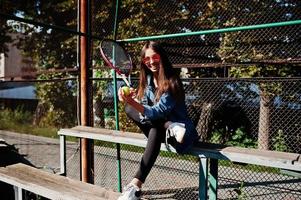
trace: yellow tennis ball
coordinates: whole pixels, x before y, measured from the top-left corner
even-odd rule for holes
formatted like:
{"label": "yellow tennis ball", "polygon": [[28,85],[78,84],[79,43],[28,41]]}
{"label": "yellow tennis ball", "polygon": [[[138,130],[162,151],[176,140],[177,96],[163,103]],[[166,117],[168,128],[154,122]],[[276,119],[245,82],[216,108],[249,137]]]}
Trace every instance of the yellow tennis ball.
{"label": "yellow tennis ball", "polygon": [[122,89],[125,96],[128,96],[130,93],[130,88],[126,86],[123,86]]}

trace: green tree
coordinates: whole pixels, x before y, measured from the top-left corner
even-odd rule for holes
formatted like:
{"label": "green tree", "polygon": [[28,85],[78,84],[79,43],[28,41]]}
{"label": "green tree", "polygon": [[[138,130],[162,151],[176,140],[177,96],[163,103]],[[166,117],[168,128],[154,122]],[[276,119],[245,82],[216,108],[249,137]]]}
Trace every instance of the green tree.
{"label": "green tree", "polygon": [[[34,67],[38,70],[60,69],[73,68],[77,65],[77,41],[76,36],[60,30],[39,26],[35,26],[28,24],[22,23],[25,28],[19,33],[20,37],[17,38],[17,46],[21,49],[24,56],[31,58]],[[37,114],[35,122],[40,122],[46,125],[54,125],[60,127],[74,125],[76,114],[76,103],[74,91],[74,83],[67,81],[54,82],[43,84],[37,84],[37,98],[39,98],[39,104],[37,108]],[[76,30],[76,18],[77,8],[76,1],[72,0],[57,0],[49,2],[37,0],[29,1],[5,1],[1,2],[1,7],[6,9],[1,11],[7,14],[20,16],[26,19],[30,19],[38,22],[65,27]],[[71,76],[65,73],[54,73],[52,74],[42,74],[37,78],[41,80],[67,78]]]}
{"label": "green tree", "polygon": [[[42,113],[35,113],[42,116],[36,116],[38,121],[35,123],[45,126],[66,127],[70,127],[75,126],[77,122],[76,119],[77,110],[76,103],[76,96],[73,94],[76,90],[76,86],[74,81],[55,81],[51,82],[48,82],[37,85],[36,93],[39,98],[39,103],[37,111],[42,111]],[[59,75],[47,75],[47,78],[55,79]],[[60,75],[64,78],[64,73]],[[42,75],[40,78],[43,79]]]}
{"label": "green tree", "polygon": [[[258,64],[249,64],[248,68],[245,65],[232,67],[229,72],[229,76],[234,77],[284,77],[298,75],[297,71],[292,65],[270,64],[265,60],[271,60],[276,61],[282,59],[288,59],[296,56],[294,51],[292,51],[292,47],[295,36],[291,35],[290,32],[291,27],[284,27],[280,29],[269,29],[246,32],[238,32],[222,34],[220,48],[218,49],[218,53],[223,63],[260,63]],[[260,111],[259,116],[258,139],[258,147],[262,149],[270,149],[270,109],[274,101],[275,97],[283,92],[284,86],[279,83],[263,82],[259,82]],[[266,11],[271,7],[276,10],[279,10],[282,4],[274,5],[268,1],[254,2],[250,5],[247,6],[251,13],[252,17],[258,19],[263,15],[267,13],[265,12],[260,12],[262,8]],[[241,16],[230,18],[225,24],[225,26],[240,26],[245,25],[245,22],[240,19]],[[300,10],[297,11],[288,6],[286,10],[287,14],[291,14],[291,12],[295,12],[300,15]],[[237,6],[227,7],[231,9],[243,10],[247,7],[244,4],[243,7]],[[278,40],[277,48],[275,48],[275,43],[266,40],[270,40],[273,38],[272,40]],[[296,5],[301,3],[292,0],[293,3],[288,5]],[[275,21],[281,20],[282,15],[278,15],[280,19],[274,18]],[[260,4],[261,9],[259,9]]]}

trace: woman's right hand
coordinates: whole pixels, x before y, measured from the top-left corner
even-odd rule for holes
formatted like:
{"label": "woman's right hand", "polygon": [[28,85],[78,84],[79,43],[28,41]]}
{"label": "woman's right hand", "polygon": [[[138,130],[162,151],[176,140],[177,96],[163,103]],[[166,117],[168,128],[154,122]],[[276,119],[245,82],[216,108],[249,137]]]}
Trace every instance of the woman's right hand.
{"label": "woman's right hand", "polygon": [[118,91],[118,97],[119,101],[124,102],[124,95],[122,87],[120,87]]}

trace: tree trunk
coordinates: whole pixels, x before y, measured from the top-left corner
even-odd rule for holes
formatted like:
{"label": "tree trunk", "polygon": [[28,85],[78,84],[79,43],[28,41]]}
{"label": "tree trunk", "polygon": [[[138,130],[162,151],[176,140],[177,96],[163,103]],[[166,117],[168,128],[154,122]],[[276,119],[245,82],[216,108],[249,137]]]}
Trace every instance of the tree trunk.
{"label": "tree trunk", "polygon": [[104,104],[102,102],[101,98],[97,98],[96,101],[94,98],[93,102],[94,122],[94,126],[103,127],[105,127],[104,114]]}
{"label": "tree trunk", "polygon": [[261,88],[260,91],[260,106],[259,121],[258,140],[258,148],[260,149],[267,150],[269,149],[270,137],[270,107],[272,102],[272,98],[265,90]]}
{"label": "tree trunk", "polygon": [[207,141],[208,139],[209,126],[211,119],[212,115],[213,103],[209,103],[205,102],[204,104],[203,102],[200,118],[197,125],[196,129],[198,130],[200,138],[200,141]]}

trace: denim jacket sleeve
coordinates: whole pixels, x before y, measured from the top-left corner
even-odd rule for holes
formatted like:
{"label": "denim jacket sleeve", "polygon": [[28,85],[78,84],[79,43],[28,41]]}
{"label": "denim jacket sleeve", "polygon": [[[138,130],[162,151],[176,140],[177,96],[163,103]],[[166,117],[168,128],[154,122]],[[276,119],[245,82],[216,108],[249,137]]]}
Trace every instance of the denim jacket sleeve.
{"label": "denim jacket sleeve", "polygon": [[152,106],[146,105],[144,105],[144,114],[148,119],[152,120],[163,119],[167,117],[176,105],[176,102],[170,94],[171,93],[165,92],[167,93],[163,93],[158,102]]}

